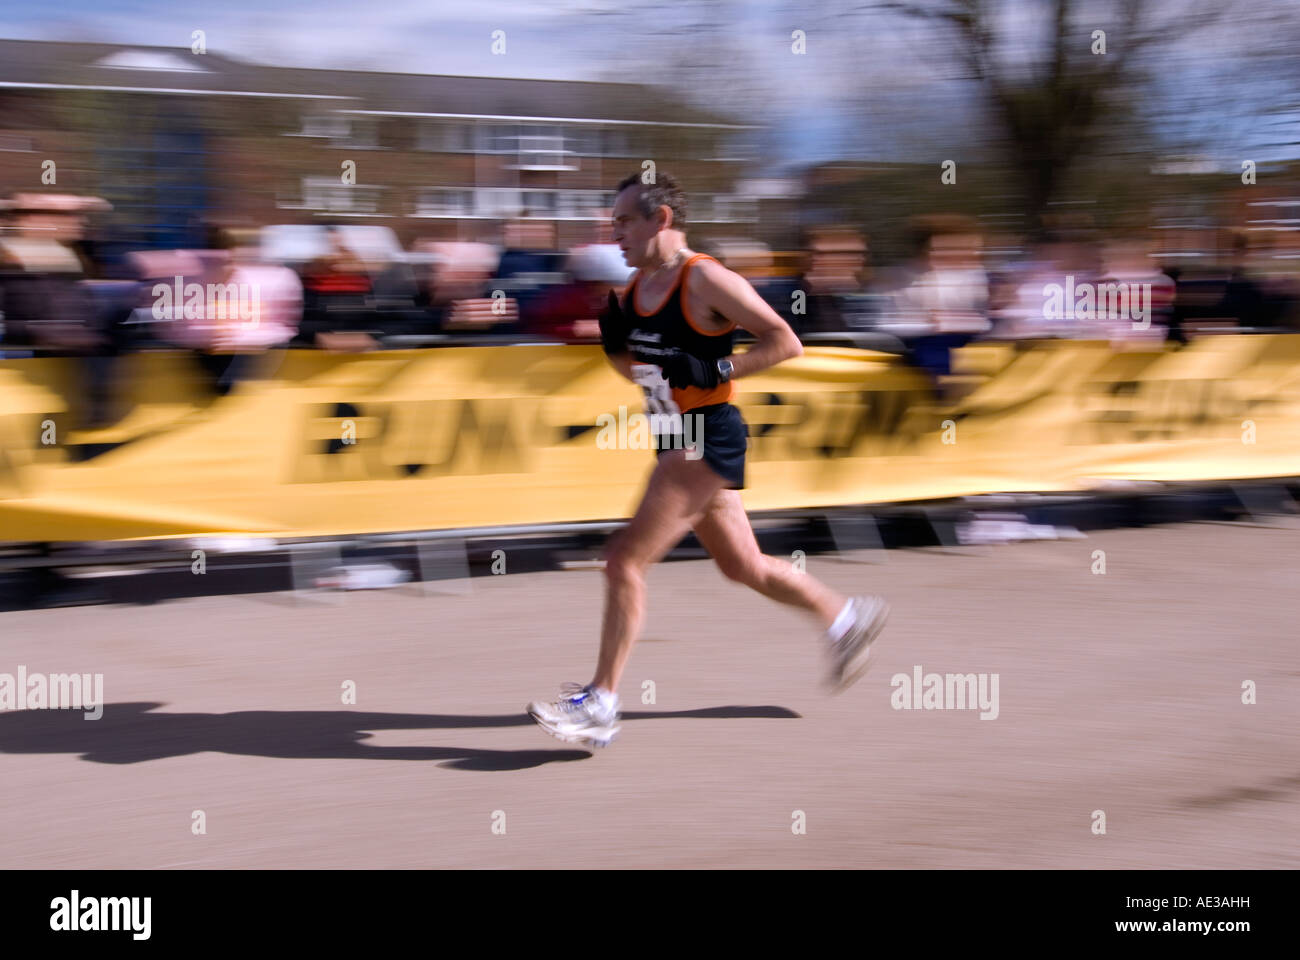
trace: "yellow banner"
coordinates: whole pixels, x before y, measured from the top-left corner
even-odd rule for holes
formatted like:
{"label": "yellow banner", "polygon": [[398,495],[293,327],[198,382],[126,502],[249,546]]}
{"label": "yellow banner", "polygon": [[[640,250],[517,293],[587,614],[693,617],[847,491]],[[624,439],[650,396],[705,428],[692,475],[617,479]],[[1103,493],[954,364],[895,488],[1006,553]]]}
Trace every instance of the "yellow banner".
{"label": "yellow banner", "polygon": [[[632,512],[655,459],[634,423],[643,406],[640,389],[616,376],[597,347],[515,346],[392,351],[345,357],[297,350],[266,358],[275,378],[244,382],[229,396],[214,400],[198,390],[192,359],[181,353],[126,356],[119,378],[130,386],[130,412],[109,430],[75,431],[80,368],[70,359],[0,361],[0,541],[54,541],[231,534],[293,537],[618,519]],[[925,376],[893,356],[845,349],[809,348],[802,358],[737,383],[737,403],[751,427],[745,505],[751,510],[934,499],[994,492],[1079,490],[1117,479],[1178,481],[1300,476],[1300,336],[1240,336],[1204,338],[1187,347],[1116,353],[1105,343],[1071,342],[971,346],[954,356],[954,372],[965,373],[975,387],[960,403],[938,404]]]}

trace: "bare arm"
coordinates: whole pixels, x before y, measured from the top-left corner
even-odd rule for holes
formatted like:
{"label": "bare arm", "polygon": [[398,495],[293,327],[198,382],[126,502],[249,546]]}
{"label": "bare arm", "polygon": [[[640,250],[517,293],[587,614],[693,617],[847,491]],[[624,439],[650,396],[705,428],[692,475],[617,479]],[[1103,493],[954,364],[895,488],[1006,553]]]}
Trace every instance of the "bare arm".
{"label": "bare arm", "polygon": [[734,354],[729,358],[734,366],[733,379],[757,373],[803,354],[802,345],[787,322],[770,307],[744,278],[714,262],[704,260],[693,273],[691,286],[706,305],[723,317],[754,335],[757,341],[744,353]]}

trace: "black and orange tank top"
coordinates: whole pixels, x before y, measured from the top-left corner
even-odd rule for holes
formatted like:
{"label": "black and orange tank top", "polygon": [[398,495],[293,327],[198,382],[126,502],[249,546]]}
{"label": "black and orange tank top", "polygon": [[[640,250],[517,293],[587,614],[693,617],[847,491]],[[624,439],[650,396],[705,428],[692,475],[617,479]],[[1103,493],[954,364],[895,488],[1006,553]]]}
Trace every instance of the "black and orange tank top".
{"label": "black and orange tank top", "polygon": [[[710,364],[733,353],[735,324],[731,323],[725,331],[714,334],[706,332],[693,322],[688,310],[686,289],[688,273],[696,261],[712,258],[704,254],[694,254],[681,269],[675,284],[660,309],[651,314],[643,314],[637,307],[636,297],[640,276],[638,271],[625,294],[623,309],[629,323],[628,347],[635,352],[650,357],[661,351],[679,350],[696,356]],[[683,413],[691,409],[730,401],[734,393],[734,383],[729,381],[710,389],[696,387],[670,388],[672,403]]]}

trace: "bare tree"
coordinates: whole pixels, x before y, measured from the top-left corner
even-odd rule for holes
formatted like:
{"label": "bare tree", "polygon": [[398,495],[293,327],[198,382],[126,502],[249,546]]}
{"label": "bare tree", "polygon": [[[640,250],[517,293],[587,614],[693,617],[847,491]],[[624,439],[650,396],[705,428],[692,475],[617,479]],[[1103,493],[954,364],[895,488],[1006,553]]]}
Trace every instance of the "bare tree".
{"label": "bare tree", "polygon": [[[968,76],[980,85],[992,116],[1002,127],[1008,160],[1022,185],[1026,225],[1034,232],[1042,230],[1045,212],[1074,167],[1106,140],[1104,126],[1125,109],[1125,96],[1140,79],[1143,51],[1219,21],[1221,5],[1215,0],[1180,9],[1175,5],[1149,5],[1140,0],[1121,0],[1107,7],[1068,0],[1046,0],[1016,10],[1042,13],[1045,27],[1038,58],[1026,55],[1031,42],[1005,33],[1014,21],[1004,16],[1006,5],[986,0],[887,2],[879,8],[931,23],[946,31]],[[1165,10],[1159,18],[1150,12],[1153,6]]]}

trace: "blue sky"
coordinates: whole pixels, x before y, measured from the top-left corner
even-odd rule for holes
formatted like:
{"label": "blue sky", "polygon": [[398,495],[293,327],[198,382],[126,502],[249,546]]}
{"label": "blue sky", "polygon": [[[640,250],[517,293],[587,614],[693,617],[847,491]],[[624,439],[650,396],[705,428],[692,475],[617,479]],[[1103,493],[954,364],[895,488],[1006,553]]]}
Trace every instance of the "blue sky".
{"label": "blue sky", "polygon": [[[664,78],[660,50],[685,50],[700,37],[692,27],[703,18],[688,7],[674,23],[662,24],[644,4],[610,0],[480,0],[470,3],[441,0],[386,0],[381,4],[336,0],[282,0],[274,5],[246,0],[156,2],[152,0],[71,0],[57,4],[12,6],[0,30],[7,37],[133,43],[189,47],[192,30],[204,29],[209,50],[242,59],[288,66],[371,69],[410,72],[578,80],[603,79],[655,82]],[[760,121],[775,126],[775,146],[790,159],[827,160],[842,152],[850,122],[835,105],[846,96],[842,42],[798,15],[786,15],[777,0],[739,3],[715,2],[708,17],[738,26],[718,28],[727,52],[717,58],[741,57],[748,66],[746,73],[761,77],[765,109]],[[813,57],[794,57],[789,48],[792,29],[809,31]],[[506,31],[506,55],[491,54],[492,31]],[[702,62],[709,62],[707,38],[698,51]],[[679,30],[677,42],[666,31]]]}
{"label": "blue sky", "polygon": [[[770,125],[771,174],[792,165],[850,156],[868,159],[947,158],[953,142],[969,142],[976,116],[973,86],[960,81],[962,70],[930,25],[852,9],[861,2],[766,0],[686,0],[649,4],[636,0],[386,0],[67,0],[41,4],[7,4],[0,37],[151,44],[188,48],[193,29],[205,30],[209,51],[269,64],[491,76],[658,82],[670,77],[703,101]],[[1163,89],[1173,94],[1189,88],[1213,91],[1233,78],[1250,77],[1235,61],[1242,53],[1243,12],[1295,0],[1259,0],[1209,36],[1172,44],[1160,76]],[[1212,94],[1173,117],[1191,138],[1219,139],[1225,156],[1237,156],[1258,125],[1238,109],[1225,127],[1221,103]],[[1038,22],[1024,13],[1031,0],[1018,0],[1002,23],[1010,37],[1009,64],[1040,48],[1029,39]],[[1272,60],[1239,100],[1246,107],[1296,88],[1267,74],[1276,64]],[[807,32],[807,55],[793,56],[790,47],[792,29]],[[491,54],[492,31],[506,32],[506,56]]]}

